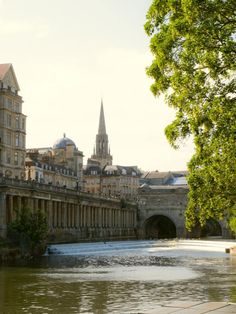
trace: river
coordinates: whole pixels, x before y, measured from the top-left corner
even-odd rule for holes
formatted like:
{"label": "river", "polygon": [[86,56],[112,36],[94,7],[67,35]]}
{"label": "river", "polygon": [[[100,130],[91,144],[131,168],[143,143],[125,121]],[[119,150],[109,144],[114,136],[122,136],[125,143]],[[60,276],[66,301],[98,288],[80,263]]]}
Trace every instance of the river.
{"label": "river", "polygon": [[236,302],[236,257],[225,253],[225,248],[232,246],[235,242],[192,240],[182,240],[164,241],[141,241],[109,242],[54,245],[50,246],[47,254],[37,261],[26,266],[5,266],[0,268],[0,313],[83,313],[96,313],[100,314],[111,313],[123,314],[128,313],[141,313],[145,311],[155,309],[156,305],[163,301],[183,300],[225,301]]}

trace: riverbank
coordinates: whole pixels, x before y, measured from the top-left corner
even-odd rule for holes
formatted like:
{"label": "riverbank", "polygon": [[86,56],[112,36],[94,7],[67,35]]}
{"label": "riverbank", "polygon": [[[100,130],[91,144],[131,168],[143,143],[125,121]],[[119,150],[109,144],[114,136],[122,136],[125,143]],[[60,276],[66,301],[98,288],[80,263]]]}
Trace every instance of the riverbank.
{"label": "riverbank", "polygon": [[26,247],[22,247],[14,245],[13,243],[9,241],[4,239],[0,239],[0,266],[3,265],[16,265],[14,266],[20,265],[18,266],[27,264],[28,261],[33,259],[35,257],[39,257],[43,255],[45,253],[46,249],[46,245],[44,245],[37,250],[37,251],[33,252],[34,254]]}

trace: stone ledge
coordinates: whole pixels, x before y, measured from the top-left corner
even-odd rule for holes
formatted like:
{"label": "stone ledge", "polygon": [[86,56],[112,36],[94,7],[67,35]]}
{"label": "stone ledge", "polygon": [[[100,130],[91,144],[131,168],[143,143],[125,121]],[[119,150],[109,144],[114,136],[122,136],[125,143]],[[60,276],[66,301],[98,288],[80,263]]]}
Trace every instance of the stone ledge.
{"label": "stone ledge", "polygon": [[136,313],[139,314],[169,314],[173,313],[178,314],[208,314],[217,313],[219,314],[236,313],[236,303],[225,302],[221,302],[187,301],[180,301],[176,300],[176,301],[165,302],[158,304],[154,310],[152,310]]}
{"label": "stone ledge", "polygon": [[227,248],[225,249],[225,253],[228,253],[232,255],[236,255],[236,246],[232,246],[234,247]]}

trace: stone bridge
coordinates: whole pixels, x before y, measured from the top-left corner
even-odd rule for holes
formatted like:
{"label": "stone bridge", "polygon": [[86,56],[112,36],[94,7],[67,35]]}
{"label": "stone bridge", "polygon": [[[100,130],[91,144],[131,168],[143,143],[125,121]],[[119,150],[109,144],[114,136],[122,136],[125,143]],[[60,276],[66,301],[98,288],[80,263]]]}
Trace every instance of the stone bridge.
{"label": "stone bridge", "polygon": [[145,185],[139,189],[138,214],[138,231],[139,237],[146,238],[176,238],[174,237],[183,238],[189,237],[220,236],[227,238],[232,237],[232,235],[227,227],[226,221],[221,221],[209,220],[205,228],[196,228],[192,233],[188,233],[185,227],[185,211],[187,204],[187,199],[188,189],[187,185],[173,186],[169,185],[157,186]]}

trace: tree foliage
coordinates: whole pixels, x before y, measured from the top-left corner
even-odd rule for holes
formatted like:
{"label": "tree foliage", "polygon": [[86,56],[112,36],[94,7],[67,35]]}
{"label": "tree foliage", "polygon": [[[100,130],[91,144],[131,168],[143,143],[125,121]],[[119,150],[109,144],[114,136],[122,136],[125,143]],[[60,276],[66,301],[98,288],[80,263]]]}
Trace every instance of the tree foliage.
{"label": "tree foliage", "polygon": [[154,0],[148,11],[145,29],[150,38],[150,48],[154,58],[152,63],[147,69],[147,75],[155,80],[150,89],[156,97],[164,93],[167,104],[176,110],[175,120],[165,128],[166,136],[173,147],[177,148],[180,142],[191,135],[195,145],[195,152],[188,166],[189,173],[188,182],[190,189],[188,207],[186,211],[186,226],[190,230],[198,223],[204,225],[209,218],[223,219],[225,217],[231,221],[230,226],[236,232],[235,218],[236,214],[236,99],[235,95],[236,79],[235,71],[236,67],[236,9],[235,0]]}
{"label": "tree foliage", "polygon": [[34,256],[42,254],[45,248],[46,239],[48,230],[47,220],[45,214],[41,210],[37,210],[33,211],[27,208],[23,208],[17,215],[17,218],[8,225],[8,230],[10,238],[21,248],[24,255]]}

